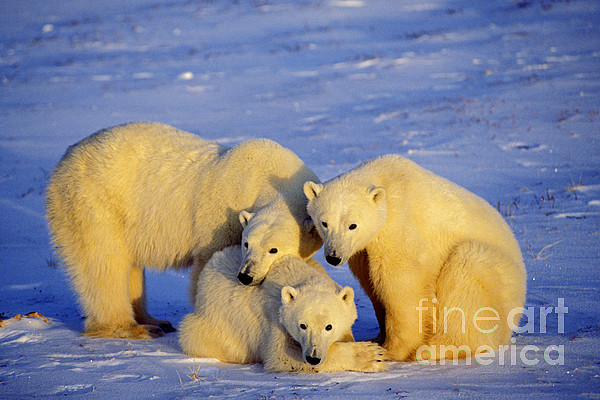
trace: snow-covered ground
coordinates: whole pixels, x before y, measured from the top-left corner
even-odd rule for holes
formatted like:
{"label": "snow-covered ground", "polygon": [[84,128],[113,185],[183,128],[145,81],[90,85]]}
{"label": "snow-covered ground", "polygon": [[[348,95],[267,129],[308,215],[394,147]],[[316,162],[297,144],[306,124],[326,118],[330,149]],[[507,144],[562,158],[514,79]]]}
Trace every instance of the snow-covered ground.
{"label": "snow-covered ground", "polygon": [[[524,0],[472,1],[344,0],[166,1],[4,0],[0,5],[0,312],[4,318],[36,310],[50,319],[25,318],[0,329],[0,399],[56,397],[114,399],[219,397],[250,399],[291,398],[600,398],[600,3],[594,0]],[[81,337],[82,319],[73,294],[49,243],[44,213],[44,189],[51,171],[69,145],[104,127],[136,120],[159,121],[229,145],[248,138],[268,137],[295,151],[325,181],[365,160],[384,153],[399,153],[468,188],[499,208],[515,232],[522,247],[528,272],[528,322],[504,356],[480,362],[439,365],[391,363],[387,372],[376,374],[346,373],[307,375],[269,374],[259,365],[240,366],[184,356],[178,346],[176,333],[145,342]],[[148,273],[150,312],[177,325],[192,308],[187,299],[188,273]],[[357,340],[375,337],[378,328],[369,302],[346,267],[326,267],[336,281],[356,288],[359,317],[354,329]]]}

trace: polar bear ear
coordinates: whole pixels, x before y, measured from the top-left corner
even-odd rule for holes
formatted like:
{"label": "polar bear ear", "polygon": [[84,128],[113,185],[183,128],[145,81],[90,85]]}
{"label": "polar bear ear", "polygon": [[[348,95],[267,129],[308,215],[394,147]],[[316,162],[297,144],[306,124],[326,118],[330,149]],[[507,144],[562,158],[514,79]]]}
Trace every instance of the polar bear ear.
{"label": "polar bear ear", "polygon": [[290,286],[286,286],[282,288],[281,292],[282,302],[284,305],[288,304],[295,299],[298,294],[298,291],[294,288]]}
{"label": "polar bear ear", "polygon": [[348,304],[353,302],[354,300],[354,292],[352,288],[348,286],[347,286],[343,288],[338,292],[338,297],[344,302]]}
{"label": "polar bear ear", "polygon": [[239,220],[243,228],[245,228],[248,224],[250,220],[254,215],[254,214],[244,210],[239,213]]}
{"label": "polar bear ear", "polygon": [[376,203],[378,203],[385,198],[386,190],[382,187],[377,187],[373,186],[368,190],[368,194],[372,200]]}
{"label": "polar bear ear", "polygon": [[309,201],[314,199],[321,192],[323,188],[323,184],[318,184],[311,181],[308,181],[304,183],[303,190],[305,194],[305,195]]}
{"label": "polar bear ear", "polygon": [[306,231],[309,232],[315,228],[314,222],[311,217],[307,217],[303,222],[303,226]]}

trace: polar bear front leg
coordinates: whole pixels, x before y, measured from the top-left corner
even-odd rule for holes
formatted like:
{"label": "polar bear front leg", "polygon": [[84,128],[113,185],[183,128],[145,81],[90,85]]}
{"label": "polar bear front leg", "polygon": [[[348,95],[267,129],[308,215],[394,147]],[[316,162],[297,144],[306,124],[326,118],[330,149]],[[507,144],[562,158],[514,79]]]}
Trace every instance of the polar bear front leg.
{"label": "polar bear front leg", "polygon": [[386,313],[386,340],[382,346],[387,350],[389,360],[396,361],[407,361],[411,360],[412,352],[413,354],[423,341],[424,333],[420,333],[417,324],[412,323],[416,316],[409,309],[405,314],[390,311]]}
{"label": "polar bear front leg", "polygon": [[329,349],[325,362],[316,369],[321,372],[356,371],[361,372],[383,372],[386,368],[385,361],[385,349],[375,343],[369,342],[334,342]]}
{"label": "polar bear front leg", "polygon": [[285,372],[306,373],[327,372],[346,371],[379,372],[385,369],[384,357],[385,350],[380,346],[371,342],[334,342],[329,348],[326,359],[322,364],[315,366],[308,363],[303,359],[300,345],[280,329],[275,329],[265,336],[265,340],[261,346],[262,359],[265,369],[271,372]]}
{"label": "polar bear front leg", "polygon": [[381,289],[380,294],[385,311],[385,341],[383,346],[387,351],[388,359],[395,361],[406,361],[412,359],[417,348],[423,344],[429,331],[430,319],[428,314],[419,311],[420,299],[431,297],[430,289],[419,272],[417,267],[410,270],[400,269],[392,274],[388,274],[388,283]]}
{"label": "polar bear front leg", "polygon": [[137,323],[141,325],[148,325],[147,329],[150,331],[156,331],[160,336],[160,332],[155,328],[159,328],[163,333],[175,332],[176,330],[168,320],[158,320],[150,315],[147,310],[145,276],[145,271],[143,267],[133,266],[130,273],[129,286],[130,284],[130,294],[131,302],[134,314],[134,318]]}
{"label": "polar bear front leg", "polygon": [[369,263],[367,252],[364,250],[356,253],[349,259],[348,264],[351,271],[358,280],[361,286],[371,301],[379,326],[380,332],[378,336],[372,340],[372,341],[382,344],[385,340],[385,311],[383,305],[375,292],[370,274]]}
{"label": "polar bear front leg", "polygon": [[305,373],[351,371],[368,372],[380,372],[385,370],[385,349],[375,343],[369,342],[335,342],[331,346],[328,352],[326,360],[319,366],[313,366],[303,360],[301,350],[297,344],[289,344],[273,343],[263,361],[265,368],[271,372],[288,372]]}
{"label": "polar bear front leg", "polygon": [[227,242],[221,247],[212,245],[206,245],[200,249],[196,249],[194,254],[192,257],[192,269],[190,277],[190,284],[189,288],[190,300],[193,305],[196,301],[196,299],[198,292],[198,282],[200,275],[204,268],[211,258],[214,253],[226,247],[235,243],[232,241],[231,243]]}

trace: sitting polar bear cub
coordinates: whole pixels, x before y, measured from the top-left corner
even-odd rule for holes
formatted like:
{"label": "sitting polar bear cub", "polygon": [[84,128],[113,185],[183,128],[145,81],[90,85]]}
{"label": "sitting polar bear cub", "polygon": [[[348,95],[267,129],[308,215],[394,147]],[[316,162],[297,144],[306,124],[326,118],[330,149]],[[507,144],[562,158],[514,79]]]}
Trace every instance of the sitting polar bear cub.
{"label": "sitting polar bear cub", "polygon": [[329,372],[346,370],[375,372],[384,370],[383,349],[377,344],[353,341],[351,326],[357,317],[353,289],[349,287],[340,288],[325,272],[322,267],[312,260],[306,262],[296,256],[288,255],[277,260],[260,286],[241,286],[236,277],[239,265],[243,257],[241,246],[232,246],[214,254],[199,276],[198,285],[202,288],[197,294],[194,312],[184,318],[180,327],[180,344],[186,354],[196,357],[213,358],[232,363],[251,363],[262,362],[267,370],[273,372]]}
{"label": "sitting polar bear cub", "polygon": [[464,358],[478,352],[490,351],[508,342],[516,325],[514,320],[525,301],[526,274],[519,246],[509,227],[496,210],[480,197],[400,156],[388,155],[371,160],[323,184],[308,182],[303,186],[308,202],[308,211],[324,241],[324,252],[327,262],[337,266],[346,262],[372,301],[380,327],[380,339],[389,359],[397,361],[424,359]]}

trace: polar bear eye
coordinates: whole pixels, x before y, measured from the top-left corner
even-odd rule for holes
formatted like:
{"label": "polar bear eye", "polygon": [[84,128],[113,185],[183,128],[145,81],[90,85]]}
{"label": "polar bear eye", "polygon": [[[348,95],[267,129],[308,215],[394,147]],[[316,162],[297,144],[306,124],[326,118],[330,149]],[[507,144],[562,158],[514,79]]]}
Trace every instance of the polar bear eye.
{"label": "polar bear eye", "polygon": [[271,248],[269,251],[270,254],[276,254],[278,251],[278,249],[276,248]]}
{"label": "polar bear eye", "polygon": [[248,248],[248,242],[244,242],[244,247],[247,248]]}
{"label": "polar bear eye", "polygon": [[299,325],[300,329],[305,330],[307,329],[307,325],[305,324],[301,324]]}
{"label": "polar bear eye", "polygon": [[325,328],[326,331],[331,331],[332,329],[333,328],[331,324],[328,324]]}
{"label": "polar bear eye", "polygon": [[353,230],[357,228],[357,225],[353,223],[354,224],[350,224],[349,226],[349,230]]}
{"label": "polar bear eye", "polygon": [[328,226],[327,222],[321,222],[322,226],[325,228],[329,227]]}

